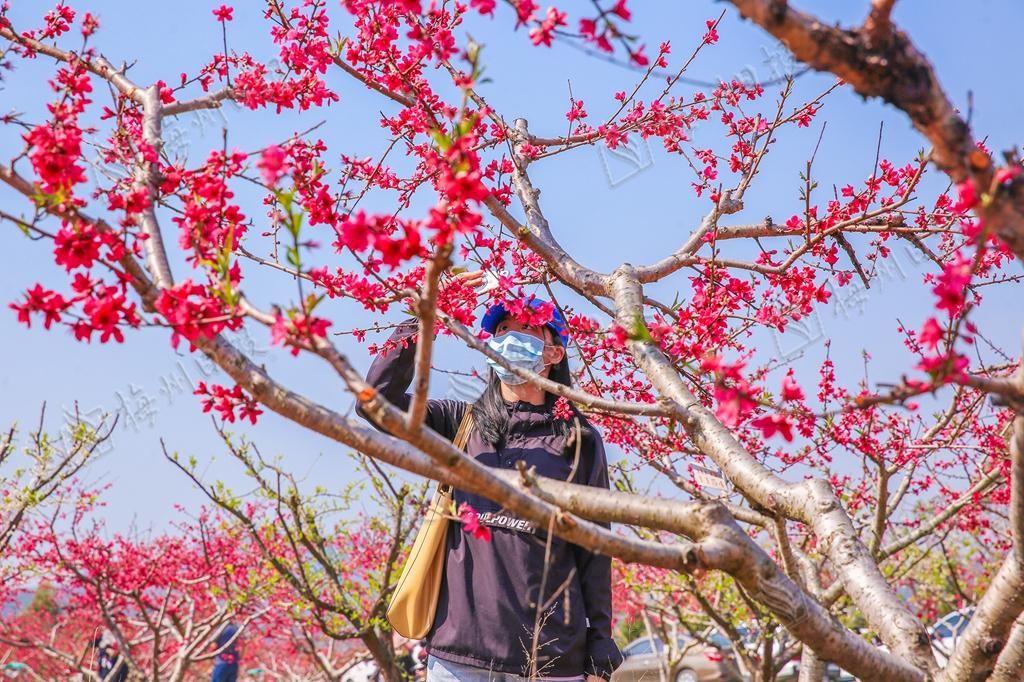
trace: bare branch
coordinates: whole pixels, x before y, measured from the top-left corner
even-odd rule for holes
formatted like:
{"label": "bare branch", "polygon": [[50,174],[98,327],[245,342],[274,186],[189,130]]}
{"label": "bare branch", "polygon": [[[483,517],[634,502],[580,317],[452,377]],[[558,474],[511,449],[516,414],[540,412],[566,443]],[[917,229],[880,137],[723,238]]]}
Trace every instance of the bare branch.
{"label": "bare branch", "polygon": [[163,116],[175,116],[199,110],[220,108],[225,100],[233,100],[235,96],[234,88],[226,87],[201,97],[190,100],[174,102],[163,106]]}
{"label": "bare branch", "polygon": [[415,382],[407,418],[407,427],[411,430],[420,428],[425,418],[428,397],[433,343],[435,334],[435,323],[437,316],[437,301],[440,288],[440,278],[450,265],[451,244],[438,247],[434,257],[427,263],[422,293],[418,298],[417,306],[419,325],[415,364]]}

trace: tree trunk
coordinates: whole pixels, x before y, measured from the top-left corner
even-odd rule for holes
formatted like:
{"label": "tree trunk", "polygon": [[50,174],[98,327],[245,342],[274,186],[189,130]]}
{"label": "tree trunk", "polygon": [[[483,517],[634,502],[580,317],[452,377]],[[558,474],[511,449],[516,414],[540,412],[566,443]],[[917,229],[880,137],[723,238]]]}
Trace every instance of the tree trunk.
{"label": "tree trunk", "polygon": [[392,642],[390,632],[384,633],[375,628],[363,635],[361,639],[377,664],[382,682],[406,682],[399,667]]}
{"label": "tree trunk", "polygon": [[798,682],[822,682],[826,668],[825,664],[814,652],[810,647],[804,646],[802,649]]}

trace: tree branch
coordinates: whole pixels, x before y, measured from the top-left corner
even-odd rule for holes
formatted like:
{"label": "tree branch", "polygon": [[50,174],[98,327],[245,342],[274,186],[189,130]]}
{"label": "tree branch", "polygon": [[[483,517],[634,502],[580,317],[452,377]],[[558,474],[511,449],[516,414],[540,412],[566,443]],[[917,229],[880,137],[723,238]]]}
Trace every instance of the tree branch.
{"label": "tree branch", "polygon": [[[147,205],[141,212],[140,226],[148,238],[143,243],[147,264],[152,274],[156,286],[162,289],[173,286],[173,280],[156,212],[157,200],[159,196],[157,162],[146,161],[146,153],[139,152],[135,175],[136,183],[146,191],[148,199]],[[143,108],[142,129],[143,140],[157,158],[162,148],[162,125],[163,107],[158,89],[154,84],[141,93],[141,103]]]}
{"label": "tree branch", "polygon": [[868,36],[870,44],[877,46],[883,45],[891,36],[893,28],[891,20],[891,13],[896,0],[872,0],[872,6],[869,15],[865,21],[864,28]]}
{"label": "tree branch", "polygon": [[226,87],[222,89],[215,91],[204,96],[189,100],[173,102],[163,106],[163,116],[175,116],[199,110],[212,109],[220,108],[224,100],[233,100],[235,96],[235,90],[231,87]]}
{"label": "tree branch", "polygon": [[129,99],[137,103],[142,104],[143,91],[121,71],[114,68],[112,64],[103,57],[99,56],[90,59],[68,52],[34,39],[25,37],[8,27],[0,27],[0,37],[23,46],[33,51],[50,57],[60,62],[69,62],[76,61],[80,63],[90,72],[109,82],[120,92]]}
{"label": "tree branch", "polygon": [[931,64],[904,32],[892,28],[886,40],[876,43],[877,29],[887,23],[892,2],[877,0],[867,29],[846,29],[825,24],[815,17],[773,0],[730,0],[744,18],[750,19],[785,44],[797,59],[815,69],[836,74],[863,97],[879,97],[906,113],[912,123],[933,145],[931,158],[956,184],[971,179],[979,195],[988,194],[991,200],[981,202],[976,209],[980,218],[1007,243],[1020,260],[1024,260],[1024,181],[1017,179],[1000,188],[995,182],[995,167],[989,155],[977,147],[970,130],[944,92]]}
{"label": "tree branch", "polygon": [[[823,550],[832,560],[842,577],[848,593],[874,628],[890,648],[924,670],[934,669],[935,663],[924,628],[891,589],[868,550],[861,541],[849,518],[826,481],[811,478],[799,484],[786,483],[754,459],[719,420],[693,396],[662,352],[651,342],[630,340],[629,347],[635,361],[661,394],[686,408],[691,418],[682,422],[694,444],[713,461],[744,494],[775,514],[783,514],[813,527]],[[643,323],[642,290],[632,266],[624,265],[611,276],[610,288],[617,308],[618,323],[627,329],[633,329]]]}
{"label": "tree branch", "polygon": [[[924,679],[923,674],[896,656],[886,654],[837,624],[829,613],[779,568],[772,558],[739,527],[724,506],[714,502],[688,503],[649,498],[618,491],[597,491],[585,486],[527,475],[524,486],[558,507],[585,518],[667,531],[684,535],[697,541],[697,550],[704,567],[726,571],[780,620],[791,633],[812,647],[828,660],[839,662],[846,669],[866,679]],[[498,471],[502,478],[511,478],[511,472]]]}
{"label": "tree branch", "polygon": [[534,187],[526,170],[530,160],[521,153],[522,146],[529,136],[526,119],[515,119],[516,137],[513,156],[514,165],[513,182],[526,216],[526,228],[514,223],[514,228],[508,225],[505,208],[491,195],[485,203],[496,217],[512,230],[515,236],[526,241],[531,248],[541,255],[562,281],[586,295],[593,296],[606,295],[605,276],[581,265],[566,252],[554,237],[540,207],[539,199],[540,191]]}
{"label": "tree branch", "polygon": [[1024,678],[1024,620],[1018,619],[1013,626],[1007,641],[1000,654],[992,674],[988,679],[988,682],[1018,682]]}
{"label": "tree branch", "polygon": [[418,338],[415,362],[415,383],[407,418],[407,429],[414,430],[420,428],[424,420],[426,412],[430,378],[432,351],[435,334],[435,323],[437,316],[437,303],[440,277],[450,265],[451,243],[438,247],[434,257],[427,263],[422,294],[417,299],[418,320]]}

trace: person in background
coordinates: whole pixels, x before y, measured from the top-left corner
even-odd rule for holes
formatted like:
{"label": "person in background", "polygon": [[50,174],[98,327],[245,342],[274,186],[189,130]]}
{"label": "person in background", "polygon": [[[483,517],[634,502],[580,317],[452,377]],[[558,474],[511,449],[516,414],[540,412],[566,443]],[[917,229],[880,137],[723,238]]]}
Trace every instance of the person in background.
{"label": "person in background", "polygon": [[419,640],[413,648],[412,653],[414,661],[414,669],[415,679],[422,680],[426,679],[427,662],[429,651],[424,640]]}
{"label": "person in background", "polygon": [[214,664],[211,682],[238,682],[240,656],[238,646],[238,640],[239,628],[232,622],[228,622],[216,637],[215,644],[218,653]]}
{"label": "person in background", "polygon": [[101,682],[125,682],[128,676],[129,668],[126,661],[121,657],[118,642],[111,632],[105,629],[96,640],[97,658],[97,671]]}

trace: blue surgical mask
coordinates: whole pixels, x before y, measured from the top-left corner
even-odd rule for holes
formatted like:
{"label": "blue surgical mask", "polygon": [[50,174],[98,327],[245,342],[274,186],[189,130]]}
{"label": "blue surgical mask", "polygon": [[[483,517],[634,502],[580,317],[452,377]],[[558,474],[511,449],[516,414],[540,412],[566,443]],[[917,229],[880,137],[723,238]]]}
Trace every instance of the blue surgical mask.
{"label": "blue surgical mask", "polygon": [[[515,331],[508,331],[499,336],[493,336],[488,341],[489,347],[504,358],[510,365],[538,373],[542,371],[545,365],[543,355],[545,344],[543,340],[531,335]],[[526,379],[519,376],[502,366],[488,359],[488,363],[494,370],[501,381],[508,385],[517,385],[525,383]]]}

